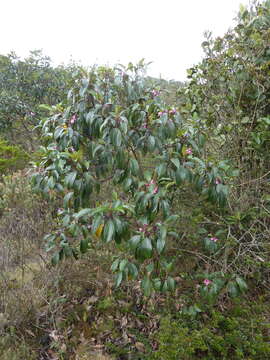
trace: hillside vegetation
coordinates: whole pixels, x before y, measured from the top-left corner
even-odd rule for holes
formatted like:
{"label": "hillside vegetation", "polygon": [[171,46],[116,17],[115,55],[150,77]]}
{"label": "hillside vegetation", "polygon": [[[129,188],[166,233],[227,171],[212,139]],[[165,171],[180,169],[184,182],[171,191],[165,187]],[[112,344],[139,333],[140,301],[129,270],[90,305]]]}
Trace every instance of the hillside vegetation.
{"label": "hillside vegetation", "polygon": [[86,69],[76,64],[54,68],[49,59],[39,51],[32,52],[28,58],[21,60],[14,54],[0,57],[0,242],[0,359],[72,359],[76,360],[89,359],[149,359],[153,360],[226,359],[265,360],[270,358],[270,243],[270,155],[270,0],[240,9],[236,26],[222,37],[214,38],[208,32],[202,45],[205,53],[203,61],[189,70],[186,84],[147,77],[147,65],[142,59],[138,64],[118,65],[114,67],[94,66]]}

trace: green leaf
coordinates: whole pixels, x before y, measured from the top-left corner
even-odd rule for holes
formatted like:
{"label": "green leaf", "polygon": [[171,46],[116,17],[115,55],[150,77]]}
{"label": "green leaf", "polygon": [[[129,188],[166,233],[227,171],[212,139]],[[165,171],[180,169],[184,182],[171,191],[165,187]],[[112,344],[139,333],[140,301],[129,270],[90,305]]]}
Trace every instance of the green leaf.
{"label": "green leaf", "polygon": [[102,236],[104,240],[106,243],[110,242],[113,238],[115,231],[114,223],[111,218],[110,220],[108,220],[104,227],[104,229],[102,233]]}
{"label": "green leaf", "polygon": [[117,273],[115,277],[115,286],[118,287],[119,287],[123,279],[123,272],[121,271]]}
{"label": "green leaf", "polygon": [[134,251],[135,251],[141,239],[141,235],[136,235],[132,237],[129,241],[130,248]]}
{"label": "green leaf", "polygon": [[166,164],[161,164],[156,167],[156,171],[159,177],[161,177],[165,175],[166,173],[166,168],[167,168]]}
{"label": "green leaf", "polygon": [[149,296],[151,294],[152,290],[152,284],[150,279],[148,278],[150,277],[145,276],[141,283],[141,286],[143,290],[145,296]]}
{"label": "green leaf", "polygon": [[147,273],[152,273],[154,269],[154,263],[151,263],[147,265],[146,268]]}
{"label": "green leaf", "polygon": [[168,291],[168,284],[167,280],[165,280],[162,286],[161,291],[164,292]]}
{"label": "green leaf", "polygon": [[146,259],[151,257],[152,255],[152,243],[150,239],[146,237],[147,238],[144,238],[140,245],[138,247],[138,254],[139,258]]}
{"label": "green leaf", "polygon": [[68,174],[65,178],[65,183],[68,188],[72,188],[77,175],[77,172],[72,172]]}
{"label": "green leaf", "polygon": [[112,264],[111,266],[111,270],[114,272],[117,270],[119,265],[120,259],[116,259]]}
{"label": "green leaf", "polygon": [[172,158],[171,161],[175,166],[177,169],[180,167],[180,163],[179,159],[175,158]]}
{"label": "green leaf", "polygon": [[102,225],[104,222],[103,216],[99,215],[96,215],[94,218],[94,220],[92,222],[91,230],[94,235],[97,231],[100,225]]}
{"label": "green leaf", "polygon": [[237,283],[240,290],[241,291],[245,291],[249,288],[248,287],[246,283],[242,278],[238,277],[236,277],[236,283]]}
{"label": "green leaf", "polygon": [[80,251],[81,253],[85,253],[88,249],[89,243],[89,239],[82,239],[80,243]]}
{"label": "green leaf", "polygon": [[165,246],[165,240],[163,239],[158,238],[157,240],[156,247],[159,254],[161,254]]}
{"label": "green leaf", "polygon": [[160,279],[159,278],[155,278],[154,280],[153,278],[153,286],[156,291],[160,291],[161,289],[162,283]]}
{"label": "green leaf", "polygon": [[176,184],[179,185],[183,182],[187,180],[189,176],[188,171],[185,167],[181,166],[176,170],[175,176],[176,178]]}
{"label": "green leaf", "polygon": [[127,259],[123,259],[120,263],[119,266],[119,270],[122,271],[123,271],[128,263],[128,260]]}
{"label": "green leaf", "polygon": [[148,149],[151,153],[155,148],[155,146],[156,142],[155,139],[151,134],[148,138]]}
{"label": "green leaf", "polygon": [[171,224],[175,222],[175,221],[179,219],[179,215],[172,215],[168,217],[165,221],[166,224]]}
{"label": "green leaf", "polygon": [[57,253],[55,253],[51,259],[51,262],[53,266],[56,266],[59,262],[60,258],[59,253],[58,251]]}
{"label": "green leaf", "polygon": [[69,206],[69,202],[72,197],[73,197],[74,193],[75,192],[70,192],[66,194],[63,200],[63,202],[64,208],[68,208]]}
{"label": "green leaf", "polygon": [[131,279],[136,279],[138,275],[138,270],[136,266],[137,265],[135,265],[131,263],[129,263],[128,266],[128,271],[129,275],[133,278]]}
{"label": "green leaf", "polygon": [[121,132],[118,128],[114,128],[112,131],[111,136],[112,142],[115,147],[120,147],[122,143],[122,136]]}
{"label": "green leaf", "polygon": [[132,175],[137,176],[139,172],[139,165],[136,159],[132,158],[129,161],[130,170]]}
{"label": "green leaf", "polygon": [[86,208],[81,210],[76,214],[74,214],[74,216],[77,220],[78,219],[86,215],[89,215],[92,211],[92,209],[88,208]]}
{"label": "green leaf", "polygon": [[57,127],[54,133],[54,138],[56,141],[59,137],[60,138],[64,131],[64,128],[62,127]]}
{"label": "green leaf", "polygon": [[231,281],[230,281],[227,286],[228,290],[228,291],[232,297],[237,297],[235,296],[239,295],[239,293],[235,283]]}
{"label": "green leaf", "polygon": [[167,278],[168,290],[173,291],[175,290],[175,280],[171,277],[169,277]]}
{"label": "green leaf", "polygon": [[50,189],[53,189],[55,185],[55,181],[53,177],[51,176],[49,179],[47,184]]}
{"label": "green leaf", "polygon": [[161,226],[160,229],[160,236],[162,240],[166,240],[165,239],[167,235],[167,228],[165,226]]}

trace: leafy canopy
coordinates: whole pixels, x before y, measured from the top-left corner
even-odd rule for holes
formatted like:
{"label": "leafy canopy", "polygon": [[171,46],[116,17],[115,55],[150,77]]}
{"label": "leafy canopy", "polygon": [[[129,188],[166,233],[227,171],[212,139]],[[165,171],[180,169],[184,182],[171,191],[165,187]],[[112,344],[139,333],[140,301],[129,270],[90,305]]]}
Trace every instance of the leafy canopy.
{"label": "leafy canopy", "polygon": [[204,157],[205,137],[194,129],[185,125],[178,111],[174,108],[166,107],[160,97],[160,90],[148,88],[144,76],[145,66],[142,60],[138,65],[119,66],[114,68],[96,67],[89,72],[79,71],[76,76],[75,85],[68,93],[68,104],[66,108],[56,107],[52,110],[52,116],[41,123],[45,143],[43,161],[39,164],[34,179],[35,188],[50,198],[60,198],[63,202],[63,208],[59,209],[59,219],[61,226],[53,233],[47,236],[49,250],[55,250],[52,260],[55,264],[65,256],[78,256],[94,246],[95,239],[99,238],[105,243],[115,242],[123,251],[123,256],[116,259],[111,268],[116,274],[116,286],[126,279],[134,279],[142,275],[142,287],[147,295],[154,289],[165,291],[174,289],[175,283],[173,278],[168,275],[172,268],[172,263],[166,255],[166,244],[168,240],[177,241],[179,236],[174,228],[174,224],[182,220],[173,210],[173,203],[176,189],[181,189],[186,186],[196,191],[202,199],[214,201],[219,207],[225,205],[228,189],[223,180],[227,167],[209,162]]}

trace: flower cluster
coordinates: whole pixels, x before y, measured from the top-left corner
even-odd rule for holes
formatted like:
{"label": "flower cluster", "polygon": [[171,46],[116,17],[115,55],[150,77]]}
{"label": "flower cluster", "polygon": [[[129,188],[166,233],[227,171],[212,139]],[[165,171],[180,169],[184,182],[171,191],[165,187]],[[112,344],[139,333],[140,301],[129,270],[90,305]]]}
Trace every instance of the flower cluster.
{"label": "flower cluster", "polygon": [[175,115],[176,113],[176,109],[175,108],[171,108],[173,109],[169,110],[169,114],[171,115]]}
{"label": "flower cluster", "polygon": [[[148,187],[152,185],[155,185],[156,184],[155,180],[152,179],[149,183],[146,184],[146,187]],[[153,194],[156,194],[158,191],[158,187],[157,185],[154,187]]]}
{"label": "flower cluster", "polygon": [[168,112],[165,111],[160,111],[159,113],[158,111],[158,116],[160,117]]}
{"label": "flower cluster", "polygon": [[163,115],[167,114],[172,115],[172,116],[176,114],[176,112],[177,112],[175,108],[171,108],[173,109],[160,111],[158,113],[159,118],[160,117]]}
{"label": "flower cluster", "polygon": [[187,148],[185,152],[186,155],[192,155],[193,153],[193,152],[191,148]]}
{"label": "flower cluster", "polygon": [[155,97],[160,95],[160,91],[154,89],[154,90],[151,91],[152,96]]}
{"label": "flower cluster", "polygon": [[70,125],[72,125],[76,122],[77,118],[77,115],[75,114],[71,117],[70,121]]}
{"label": "flower cluster", "polygon": [[206,279],[203,281],[204,285],[209,286],[207,285],[211,284],[211,281],[212,280]]}
{"label": "flower cluster", "polygon": [[57,211],[57,215],[59,216],[63,214],[64,210],[63,208],[58,208]]}
{"label": "flower cluster", "polygon": [[143,223],[142,228],[141,226],[138,230],[141,232],[145,232],[147,229],[148,225],[144,224]]}

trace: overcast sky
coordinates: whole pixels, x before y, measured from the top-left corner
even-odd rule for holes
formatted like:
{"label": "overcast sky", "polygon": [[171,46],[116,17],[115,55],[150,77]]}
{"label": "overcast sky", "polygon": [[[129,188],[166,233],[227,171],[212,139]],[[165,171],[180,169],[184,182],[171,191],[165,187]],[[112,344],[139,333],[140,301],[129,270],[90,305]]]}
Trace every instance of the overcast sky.
{"label": "overcast sky", "polygon": [[6,54],[12,50],[22,57],[27,55],[30,50],[41,49],[57,63],[68,62],[71,57],[75,60],[87,65],[98,63],[107,64],[135,62],[142,58],[153,62],[149,70],[151,75],[172,79],[183,80],[186,73],[186,69],[199,61],[202,54],[200,45],[203,40],[203,32],[210,29],[216,35],[222,35],[232,24],[241,4],[248,4],[250,0],[45,0],[2,0],[0,4],[1,19],[0,24],[0,54]]}

